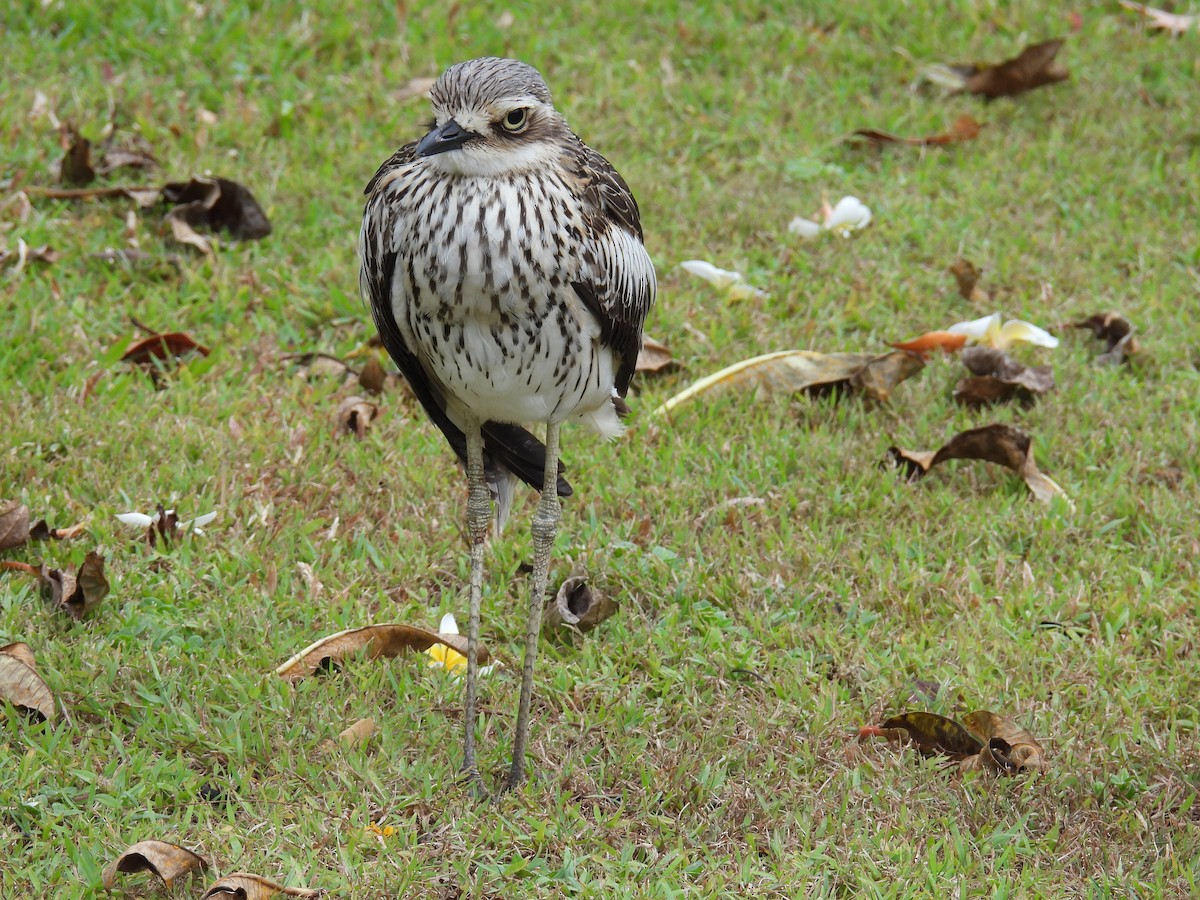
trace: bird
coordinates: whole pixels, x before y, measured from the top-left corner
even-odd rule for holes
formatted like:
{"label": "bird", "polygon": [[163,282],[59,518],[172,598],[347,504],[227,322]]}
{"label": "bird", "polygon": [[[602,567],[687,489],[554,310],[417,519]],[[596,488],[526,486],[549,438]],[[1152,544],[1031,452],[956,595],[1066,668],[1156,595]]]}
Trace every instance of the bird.
{"label": "bird", "polygon": [[[486,541],[493,525],[498,533],[508,516],[516,488],[523,482],[541,493],[531,526],[533,556],[520,693],[510,769],[499,791],[510,791],[523,783],[537,645],[552,550],[561,516],[561,498],[573,494],[560,459],[560,425],[577,421],[608,440],[623,434],[626,398],[642,342],[643,326],[658,292],[654,267],[645,246],[639,207],[627,183],[607,159],[582,141],[555,107],[543,76],[535,67],[514,59],[484,57],[456,63],[444,71],[429,90],[434,121],[425,135],[394,152],[369,180],[359,241],[360,286],[383,344],[424,410],[465,467],[468,485],[466,516],[470,550],[469,611],[463,773],[484,792],[476,758],[477,655]],[[544,443],[528,429],[544,425]]]}

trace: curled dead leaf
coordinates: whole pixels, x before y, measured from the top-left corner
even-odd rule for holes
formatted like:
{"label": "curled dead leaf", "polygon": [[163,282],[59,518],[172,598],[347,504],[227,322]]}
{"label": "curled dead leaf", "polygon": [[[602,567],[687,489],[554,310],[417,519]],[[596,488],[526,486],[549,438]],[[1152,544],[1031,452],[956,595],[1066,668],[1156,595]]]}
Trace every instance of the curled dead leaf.
{"label": "curled dead leaf", "polygon": [[[463,635],[438,633],[423,628],[398,623],[372,625],[340,632],[322,638],[288,660],[275,670],[275,674],[287,680],[297,680],[310,675],[319,670],[341,665],[346,657],[362,652],[370,659],[395,657],[407,651],[424,652],[437,643],[443,645],[465,656],[467,652],[467,638]],[[487,662],[489,655],[487,648],[481,642],[477,646],[477,657],[481,666]]]}
{"label": "curled dead leaf", "polygon": [[222,178],[194,178],[188,182],[167,183],[161,190],[163,200],[177,206],[168,217],[174,215],[192,228],[203,228],[226,231],[238,240],[259,239],[271,234],[272,227],[264,211],[248,188],[237,182]]}
{"label": "curled dead leaf", "polygon": [[387,373],[376,355],[370,354],[359,372],[358,381],[363,390],[369,394],[379,395],[383,393],[387,377]]}
{"label": "curled dead leaf", "polygon": [[554,598],[547,601],[543,617],[543,632],[553,635],[563,629],[582,633],[593,629],[618,611],[618,604],[609,597],[592,588],[585,576],[572,576],[563,581]]}
{"label": "curled dead leaf", "polygon": [[12,270],[15,274],[21,272],[28,263],[37,262],[52,264],[58,260],[59,254],[48,245],[43,245],[39,247],[31,247],[22,239],[17,240],[17,250],[0,249],[0,265],[6,265],[15,260]]}
{"label": "curled dead leaf", "polygon": [[1105,351],[1094,360],[1097,365],[1118,365],[1126,361],[1140,350],[1135,337],[1133,327],[1129,321],[1118,313],[1111,312],[1093,315],[1079,322],[1073,323],[1071,327],[1090,329],[1097,339],[1105,341]]}
{"label": "curled dead leaf", "polygon": [[714,395],[730,389],[745,391],[758,390],[762,393],[824,393],[849,389],[859,391],[876,400],[886,401],[897,384],[920,371],[925,362],[917,355],[900,349],[885,354],[851,353],[822,353],[811,351],[784,351],[760,356],[735,364],[696,382],[658,407],[652,415],[664,415],[701,395]]}
{"label": "curled dead leaf", "polygon": [[1046,41],[1027,47],[1017,56],[998,64],[967,67],[963,88],[966,92],[982,96],[989,101],[1000,97],[1015,96],[1033,89],[1066,80],[1069,76],[1068,70],[1056,61],[1056,57],[1065,41],[1061,38]]}
{"label": "curled dead leaf", "polygon": [[322,891],[315,889],[285,887],[257,874],[238,872],[221,878],[207,889],[200,900],[268,900],[278,895],[306,898],[320,897]]}
{"label": "curled dead leaf", "polygon": [[1140,13],[1147,21],[1148,27],[1166,32],[1173,37],[1178,37],[1185,34],[1190,30],[1200,30],[1200,14],[1184,14],[1172,13],[1140,3],[1129,0],[1120,0],[1121,6],[1127,9]]}
{"label": "curled dead leaf", "polygon": [[0,550],[5,550],[22,545],[28,541],[30,537],[31,530],[29,509],[23,504],[16,501],[0,501]]}
{"label": "curled dead leaf", "polygon": [[959,294],[965,299],[978,303],[986,303],[990,301],[990,294],[977,286],[983,272],[971,262],[964,258],[959,258],[949,268],[949,272],[954,276]]}
{"label": "curled dead leaf", "polygon": [[56,715],[55,701],[51,691],[37,671],[35,658],[31,648],[26,643],[16,642],[0,648],[0,701],[6,701],[19,711],[39,722],[53,720]]}
{"label": "curled dead leaf", "polygon": [[902,137],[878,129],[859,129],[853,132],[853,136],[875,145],[892,144],[901,144],[911,146],[938,146],[971,140],[978,136],[983,126],[967,113],[958,117],[947,132],[925,137],[914,138]]}
{"label": "curled dead leaf", "polygon": [[60,134],[60,142],[63,147],[64,155],[60,163],[59,172],[60,181],[67,184],[78,185],[87,185],[96,178],[96,172],[91,159],[92,143],[71,124],[66,124]]}
{"label": "curled dead leaf", "polygon": [[324,740],[319,747],[326,752],[335,748],[338,744],[347,748],[364,745],[379,730],[374,718],[365,718],[356,721],[338,734],[337,741],[331,740]]}
{"label": "curled dead leaf", "polygon": [[113,890],[118,873],[132,873],[148,871],[159,877],[169,889],[174,880],[189,873],[202,871],[208,868],[208,864],[202,857],[176,844],[158,840],[147,840],[136,843],[128,848],[105,869],[101,880],[106,890]]}
{"label": "curled dead leaf", "polygon": [[1056,495],[1069,500],[1061,487],[1038,470],[1034,460],[1030,436],[1006,425],[993,424],[962,432],[937,451],[919,451],[890,447],[887,461],[894,468],[903,468],[910,480],[918,479],[935,466],[949,459],[983,460],[1001,465],[1020,475],[1034,496],[1042,502],[1048,502]]}
{"label": "curled dead leaf", "polygon": [[955,401],[971,406],[990,405],[1015,399],[1026,405],[1031,405],[1037,397],[1053,389],[1055,384],[1052,366],[1047,365],[1027,367],[1019,363],[999,349],[981,346],[965,348],[962,354],[963,364],[973,373],[973,377],[962,379],[954,390]]}
{"label": "curled dead leaf", "polygon": [[1039,742],[1025,729],[1010,719],[985,710],[970,713],[963,717],[963,725],[986,746],[980,756],[987,767],[1001,774],[1017,774],[1028,771],[1046,771],[1046,765],[1043,750]]}
{"label": "curled dead leaf", "polygon": [[342,400],[335,412],[338,433],[350,433],[362,439],[372,423],[379,414],[379,406],[357,395],[353,395]]}
{"label": "curled dead leaf", "polygon": [[56,608],[79,620],[83,618],[109,594],[110,586],[104,573],[104,557],[94,551],[88,553],[84,561],[75,573],[42,566],[39,571],[39,586],[44,599]]}
{"label": "curled dead leaf", "polygon": [[192,356],[206,357],[212,352],[185,333],[173,332],[172,333],[154,334],[130,344],[122,355],[120,360],[140,366],[159,384],[162,372],[166,369],[178,366]]}
{"label": "curled dead leaf", "polygon": [[672,355],[668,347],[650,336],[645,336],[636,361],[635,371],[645,373],[657,373],[678,367],[679,363]]}
{"label": "curled dead leaf", "polygon": [[860,730],[860,737],[875,736],[911,741],[924,756],[944,755],[957,760],[978,754],[983,746],[962,726],[948,718],[930,712],[914,711],[889,718],[880,726],[869,726]]}

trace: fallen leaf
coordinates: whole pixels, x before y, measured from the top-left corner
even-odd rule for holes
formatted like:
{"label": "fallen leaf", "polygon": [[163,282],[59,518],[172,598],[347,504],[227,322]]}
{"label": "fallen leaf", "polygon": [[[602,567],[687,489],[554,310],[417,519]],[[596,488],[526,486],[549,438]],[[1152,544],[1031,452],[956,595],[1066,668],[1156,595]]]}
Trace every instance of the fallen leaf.
{"label": "fallen leaf", "polygon": [[110,586],[104,573],[104,557],[93,551],[88,553],[76,573],[50,568],[43,564],[39,571],[39,586],[44,599],[55,607],[67,613],[74,619],[79,620],[83,618],[109,594]]}
{"label": "fallen leaf", "polygon": [[992,424],[962,432],[937,451],[917,451],[891,447],[888,452],[888,460],[894,468],[904,468],[910,480],[919,479],[935,466],[949,459],[965,459],[982,460],[1002,465],[1020,475],[1036,498],[1047,503],[1056,495],[1066,496],[1062,488],[1036,468],[1031,445],[1032,439],[1022,432],[1003,424]]}
{"label": "fallen leaf", "polygon": [[978,136],[983,126],[968,114],[958,117],[947,132],[930,136],[916,138],[902,137],[878,129],[859,129],[853,132],[853,136],[863,138],[866,142],[877,145],[888,144],[902,144],[912,146],[936,146],[972,140]]}
{"label": "fallen leaf", "polygon": [[[364,651],[367,658],[374,659],[382,657],[393,658],[406,651],[424,652],[436,644],[443,645],[465,656],[467,652],[467,637],[455,634],[444,634],[413,626],[397,623],[374,625],[343,631],[320,639],[278,667],[274,674],[288,680],[296,680],[310,675],[320,669],[340,665],[346,657]],[[490,656],[485,646],[481,642],[477,646],[477,659],[482,666]]]}
{"label": "fallen leaf", "polygon": [[873,399],[885,401],[897,384],[920,371],[925,364],[919,355],[900,350],[884,354],[854,353],[822,353],[811,351],[781,351],[746,360],[699,380],[658,407],[652,415],[664,415],[701,395],[712,395],[734,388],[745,391],[758,389],[764,393],[793,393],[804,391],[860,390]]}
{"label": "fallen leaf", "polygon": [[31,248],[23,239],[17,238],[17,250],[0,249],[0,265],[5,265],[15,260],[12,272],[17,273],[22,271],[27,263],[36,262],[51,264],[59,260],[59,253],[47,245]]}
{"label": "fallen leaf", "polygon": [[880,726],[868,726],[860,730],[859,737],[879,736],[894,740],[910,740],[924,756],[944,755],[957,760],[977,755],[983,747],[963,726],[948,718],[930,712],[914,711],[889,718]]}
{"label": "fallen leaf", "polygon": [[321,891],[312,889],[284,887],[260,875],[239,872],[225,876],[210,886],[200,900],[267,900],[277,895],[306,898],[320,897]]}
{"label": "fallen leaf", "polygon": [[154,154],[148,147],[138,144],[120,146],[109,143],[102,148],[100,159],[96,169],[99,175],[106,176],[120,168],[148,169],[157,167],[158,162]]}
{"label": "fallen leaf", "polygon": [[889,342],[889,346],[899,350],[920,354],[924,357],[934,350],[941,350],[947,353],[954,352],[960,349],[965,345],[967,338],[965,334],[943,331],[933,331],[903,342]]}
{"label": "fallen leaf", "polygon": [[363,744],[379,730],[374,718],[365,718],[357,721],[339,733],[338,738],[342,745],[349,747]]}
{"label": "fallen leaf", "polygon": [[668,347],[650,336],[645,336],[636,361],[635,371],[651,374],[676,368],[680,365],[673,357]]}
{"label": "fallen leaf", "polygon": [[1176,14],[1128,0],[1120,0],[1121,5],[1125,8],[1139,13],[1146,18],[1148,27],[1165,31],[1173,37],[1181,36],[1190,30],[1200,28],[1200,15],[1194,14],[1190,15]]}
{"label": "fallen leaf", "polygon": [[963,88],[966,92],[983,96],[989,101],[1003,96],[1015,96],[1033,89],[1066,80],[1069,76],[1068,69],[1054,61],[1064,42],[1063,39],[1052,39],[1026,48],[1016,57],[995,65],[976,66],[966,77]]}
{"label": "fallen leaf", "polygon": [[990,301],[989,293],[977,286],[982,273],[973,263],[964,258],[959,258],[948,269],[955,278],[960,296],[973,302],[980,303],[986,303]]}
{"label": "fallen leaf", "polygon": [[346,362],[332,355],[319,352],[309,352],[281,354],[280,360],[296,364],[305,377],[338,376],[342,377],[348,381],[358,377],[354,369]]}
{"label": "fallen leaf", "polygon": [[604,621],[617,613],[619,605],[609,597],[593,589],[585,576],[573,576],[565,579],[553,599],[548,600],[545,606],[543,618],[543,631],[552,635],[563,629],[579,633],[590,631]]}
{"label": "fallen leaf", "polygon": [[981,764],[1001,774],[1016,774],[1027,771],[1045,771],[1046,767],[1043,750],[1039,742],[1026,730],[1009,719],[988,711],[974,711],[963,717],[963,724],[967,730],[984,744],[985,750],[980,753]]}
{"label": "fallen leaf", "polygon": [[73,125],[68,124],[62,129],[60,140],[65,152],[60,164],[60,182],[76,185],[87,185],[97,177],[91,159],[92,142],[82,135]]}
{"label": "fallen leaf", "polygon": [[394,102],[401,103],[411,99],[428,97],[430,90],[437,79],[432,77],[413,77],[396,91],[393,95]]}
{"label": "fallen leaf", "polygon": [[1106,345],[1105,352],[1098,356],[1095,361],[1097,365],[1118,365],[1126,361],[1139,350],[1132,326],[1127,319],[1115,312],[1092,315],[1080,322],[1072,323],[1073,328],[1088,328],[1099,339],[1104,341]]}
{"label": "fallen leaf", "polygon": [[369,394],[379,395],[383,393],[387,377],[387,373],[376,355],[370,354],[358,374],[358,380],[360,387]]}
{"label": "fallen leaf", "polygon": [[974,375],[961,380],[954,390],[954,400],[969,406],[983,406],[1016,399],[1027,405],[1032,404],[1038,397],[1054,388],[1055,382],[1052,367],[1047,365],[1028,367],[1019,363],[999,349],[978,346],[966,348],[962,354],[962,362]]}
{"label": "fallen leaf", "polygon": [[347,432],[355,435],[360,439],[364,437],[371,424],[378,415],[379,407],[359,396],[354,395],[344,399],[339,405],[335,413],[338,432]]}
{"label": "fallen leaf", "polygon": [[22,545],[29,540],[31,531],[29,510],[25,505],[15,501],[0,501],[0,550],[5,550]]}
{"label": "fallen leaf", "polygon": [[86,531],[86,522],[81,522],[69,527],[57,528],[50,527],[45,519],[41,519],[30,527],[29,540],[33,541],[58,540],[67,540],[77,538]]}
{"label": "fallen leaf", "polygon": [[272,227],[263,210],[247,187],[237,182],[222,178],[195,178],[185,183],[169,183],[163,186],[161,193],[164,200],[177,206],[166,217],[177,239],[196,247],[206,253],[211,252],[211,244],[195,229],[225,230],[238,240],[259,239],[270,234]]}
{"label": "fallen leaf", "polygon": [[52,693],[37,671],[35,658],[30,647],[21,641],[0,647],[0,701],[6,701],[29,717],[38,717],[36,721],[54,720],[56,713],[55,703]]}
{"label": "fallen leaf", "polygon": [[208,863],[197,854],[178,845],[160,840],[145,840],[132,845],[106,868],[102,877],[102,883],[106,890],[113,890],[118,873],[132,873],[148,871],[160,878],[169,890],[176,878],[194,871],[202,871],[208,868]]}
{"label": "fallen leaf", "polygon": [[174,332],[160,334],[156,333],[130,344],[119,359],[140,366],[159,384],[164,370],[180,365],[193,355],[205,357],[212,351],[194,340],[191,336],[184,333]]}

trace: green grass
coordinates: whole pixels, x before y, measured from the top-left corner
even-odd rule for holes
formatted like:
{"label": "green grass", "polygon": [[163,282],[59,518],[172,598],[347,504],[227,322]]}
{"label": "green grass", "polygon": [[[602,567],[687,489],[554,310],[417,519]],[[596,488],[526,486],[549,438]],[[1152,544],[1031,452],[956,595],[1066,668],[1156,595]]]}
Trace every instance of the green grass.
{"label": "green grass", "polygon": [[[57,248],[58,263],[0,274],[0,491],[60,526],[87,520],[84,538],[9,551],[4,558],[75,565],[94,547],[107,554],[112,596],[82,625],[55,615],[23,576],[0,574],[0,642],[28,641],[64,715],[47,729],[0,712],[0,896],[93,897],[103,867],[134,841],[158,837],[194,847],[221,872],[248,870],[348,897],[437,896],[443,881],[473,897],[1184,896],[1197,892],[1198,470],[1200,267],[1200,37],[1156,38],[1114,3],[1087,7],[1063,54],[1071,81],[995,104],[910,89],[918,62],[1000,59],[1069,27],[1057,3],[768,4],[703,11],[689,5],[537,4],[500,28],[503,4],[415,7],[402,31],[392,5],[142,2],[21,4],[0,13],[2,194],[51,181],[60,149],[49,119],[28,117],[40,90],[57,116],[97,139],[113,105],[121,129],[141,131],[173,179],[208,171],[247,183],[273,218],[274,234],[150,276],[102,264],[89,254],[123,245],[127,203],[36,200],[27,222],[2,214],[3,239]],[[461,688],[417,658],[352,663],[342,675],[285,685],[271,669],[322,634],[381,620],[433,625],[447,609],[465,619],[465,484],[441,438],[402,390],[385,394],[380,418],[362,442],[335,434],[336,379],[306,380],[279,358],[291,351],[362,352],[372,329],[357,292],[355,249],[364,183],[394,147],[421,134],[428,106],[392,97],[410,79],[480,54],[511,54],[539,66],[576,131],[615,163],[637,194],[661,289],[647,331],[670,345],[684,370],[638,383],[629,438],[607,446],[572,428],[563,437],[577,495],[567,503],[553,577],[584,569],[623,609],[576,650],[542,642],[530,784],[494,804],[475,805],[454,779],[460,758]],[[960,366],[939,360],[898,390],[891,406],[743,396],[698,403],[667,424],[647,413],[693,379],[753,354],[781,349],[862,350],[997,310],[1047,326],[1118,308],[1138,326],[1145,353],[1137,368],[1097,369],[1090,337],[1067,331],[1059,349],[1023,354],[1054,366],[1059,388],[1030,410],[964,411],[949,399]],[[913,754],[855,740],[856,729],[910,707],[952,715],[983,707],[1014,716],[1045,743],[1050,769],[1042,778],[949,777]],[[484,683],[484,771],[501,770],[515,713],[531,500],[489,551],[483,637],[507,666]],[[889,444],[927,448],[989,420],[1031,432],[1039,463],[1075,500],[1043,507],[1007,471],[953,463],[912,485],[877,467]],[[128,318],[190,333],[215,352],[161,389],[116,361],[134,331]],[[987,123],[978,141],[938,150],[858,150],[841,139],[856,127],[934,134],[966,111]],[[877,219],[854,239],[798,244],[786,223],[846,193],[863,198]],[[220,510],[207,535],[151,551],[112,516],[164,502],[185,517]],[[676,267],[690,257],[744,271],[772,297],[732,304]],[[961,255],[985,268],[986,307],[959,298],[945,267]],[[363,749],[323,752],[319,744],[365,715],[382,729]],[[177,253],[152,211],[141,216],[136,239],[151,254]],[[915,678],[942,684],[937,702],[908,700]],[[133,896],[161,895],[160,885],[134,874],[120,883]],[[765,502],[703,516],[737,496]],[[170,895],[199,896],[204,877]]]}

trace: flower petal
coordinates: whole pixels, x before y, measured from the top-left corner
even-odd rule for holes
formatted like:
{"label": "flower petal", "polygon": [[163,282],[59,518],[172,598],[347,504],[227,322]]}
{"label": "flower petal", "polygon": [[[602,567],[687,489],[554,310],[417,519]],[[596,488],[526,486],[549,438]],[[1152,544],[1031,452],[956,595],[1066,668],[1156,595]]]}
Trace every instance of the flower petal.
{"label": "flower petal", "polygon": [[150,516],[136,512],[121,514],[117,514],[116,518],[124,524],[140,527],[148,527],[154,524],[158,519],[158,515]]}
{"label": "flower petal", "polygon": [[841,199],[832,210],[828,213],[824,224],[827,229],[835,231],[844,236],[848,236],[850,232],[864,228],[872,221],[872,215],[869,209],[859,200],[852,196],[846,196]]}
{"label": "flower petal", "polygon": [[788,231],[799,236],[803,240],[807,241],[816,238],[820,233],[822,226],[813,220],[798,216],[791,221],[788,226]]}
{"label": "flower petal", "polygon": [[699,260],[688,260],[680,264],[685,271],[708,282],[719,289],[726,289],[742,281],[743,277],[740,273],[721,269],[705,261]]}
{"label": "flower petal", "polygon": [[211,522],[217,517],[218,513],[215,510],[211,512],[197,517],[192,520],[178,523],[177,527],[181,530],[194,530],[198,533],[203,534],[200,530],[201,527]]}
{"label": "flower petal", "polygon": [[438,629],[439,633],[448,634],[458,634],[460,633],[453,613],[446,613],[442,618]]}
{"label": "flower petal", "polygon": [[1000,349],[1004,349],[1014,343],[1022,342],[1048,348],[1054,348],[1058,346],[1059,340],[1041,328],[1028,322],[1020,320],[1010,320],[1000,328],[995,340],[995,345]]}
{"label": "flower petal", "polygon": [[765,298],[769,296],[766,291],[745,283],[738,283],[731,286],[728,290],[728,297],[732,300],[741,300],[759,298]]}
{"label": "flower petal", "polygon": [[989,332],[999,330],[1001,318],[1000,313],[994,313],[979,319],[956,323],[945,330],[951,333],[966,335],[967,339],[975,342],[979,342],[985,339]]}

